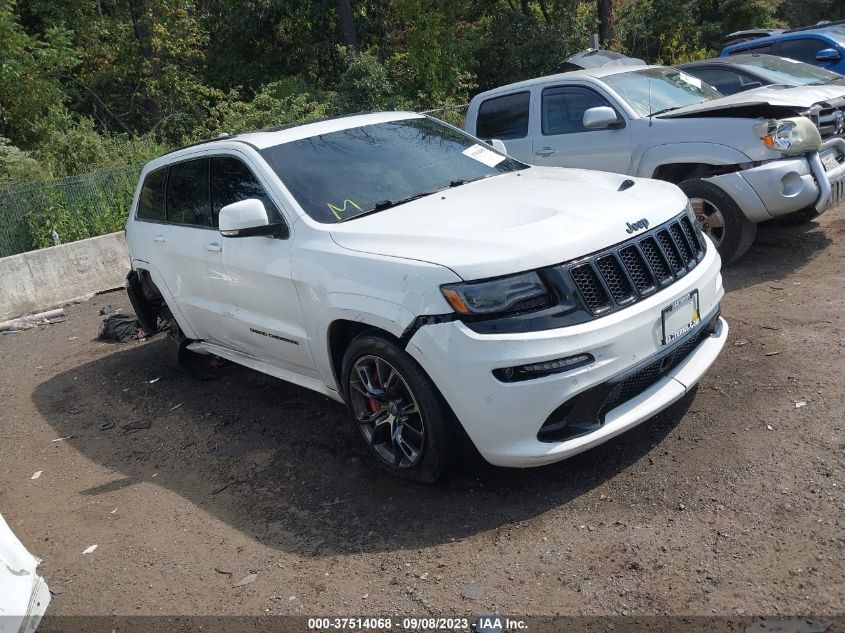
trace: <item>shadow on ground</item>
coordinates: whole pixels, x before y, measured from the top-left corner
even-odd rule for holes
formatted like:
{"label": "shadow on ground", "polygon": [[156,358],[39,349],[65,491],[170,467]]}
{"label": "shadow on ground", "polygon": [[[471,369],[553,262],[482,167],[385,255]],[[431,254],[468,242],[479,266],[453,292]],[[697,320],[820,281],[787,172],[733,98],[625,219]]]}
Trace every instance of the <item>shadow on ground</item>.
{"label": "shadow on ground", "polygon": [[493,468],[476,456],[469,456],[447,482],[436,486],[417,485],[394,479],[372,463],[341,405],[314,393],[237,366],[229,366],[216,381],[196,382],[168,363],[169,341],[161,339],[124,349],[54,377],[39,386],[32,396],[38,409],[60,437],[73,436],[68,442],[86,457],[117,473],[113,479],[79,493],[102,496],[145,481],[164,487],[262,543],[281,550],[316,556],[353,552],[417,548],[442,543],[529,518],[566,504],[639,460],[677,424],[693,398],[688,397],[654,419],[600,447],[568,461],[540,469],[518,470]]}
{"label": "shadow on ground", "polygon": [[781,279],[804,266],[831,243],[816,220],[799,225],[782,224],[774,221],[758,225],[757,235],[751,248],[738,262],[723,269],[724,284],[726,291],[734,291],[761,283]]}

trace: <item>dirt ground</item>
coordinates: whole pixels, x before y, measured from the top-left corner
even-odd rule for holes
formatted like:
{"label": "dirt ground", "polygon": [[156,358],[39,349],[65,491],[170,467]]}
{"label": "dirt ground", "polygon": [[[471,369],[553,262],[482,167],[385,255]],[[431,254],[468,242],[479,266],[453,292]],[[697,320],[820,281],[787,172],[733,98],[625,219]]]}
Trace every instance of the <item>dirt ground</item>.
{"label": "dirt ground", "polygon": [[[496,469],[471,456],[447,483],[430,488],[392,479],[370,462],[342,407],[327,398],[235,366],[214,382],[195,382],[174,368],[166,339],[112,346],[94,341],[103,304],[129,305],[124,293],[111,293],[69,308],[66,322],[0,337],[0,511],[27,547],[43,560],[40,570],[53,591],[51,614],[436,614],[444,616],[496,611],[515,614],[842,614],[845,603],[845,322],[845,209],[836,209],[803,227],[763,226],[748,257],[724,272],[727,291],[722,310],[732,329],[726,348],[693,397],[597,449],[560,464],[533,470]],[[252,573],[254,582],[235,586]]]}

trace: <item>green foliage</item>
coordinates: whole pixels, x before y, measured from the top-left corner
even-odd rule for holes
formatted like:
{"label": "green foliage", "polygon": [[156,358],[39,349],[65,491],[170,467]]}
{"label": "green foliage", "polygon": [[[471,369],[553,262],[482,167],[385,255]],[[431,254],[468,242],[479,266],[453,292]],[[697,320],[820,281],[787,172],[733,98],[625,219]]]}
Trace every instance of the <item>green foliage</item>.
{"label": "green foliage", "polygon": [[381,110],[390,108],[395,102],[395,86],[388,74],[387,68],[370,52],[343,51],[346,67],[340,77],[337,87],[338,96],[336,106],[339,110],[348,112]]}
{"label": "green foliage", "polygon": [[48,173],[31,154],[16,147],[6,138],[0,136],[0,188],[16,183],[38,180],[48,177]]}
{"label": "green foliage", "polygon": [[70,47],[71,33],[60,27],[49,27],[37,36],[26,33],[18,20],[16,3],[12,0],[0,0],[0,134],[10,138],[16,143],[36,142],[38,138],[32,129],[50,109],[65,102],[66,93],[59,78],[60,74],[74,67],[78,62],[78,57]]}
{"label": "green foliage", "polygon": [[143,136],[132,136],[122,133],[98,133],[94,121],[87,117],[76,116],[64,109],[56,108],[42,119],[36,129],[42,141],[32,153],[44,170],[53,177],[63,177],[100,169],[112,169],[117,165],[142,164],[164,153],[166,148],[150,134]]}
{"label": "green foliage", "polygon": [[[416,110],[438,109],[435,115],[461,126],[464,105],[474,92],[552,72],[565,57],[586,47],[597,25],[596,0],[351,0],[357,47],[344,46],[338,0],[100,0],[93,2],[0,0],[0,245],[33,240],[36,245],[49,244],[49,230],[55,228],[65,241],[121,228],[134,183],[104,176],[125,165],[133,173],[137,166],[181,144],[217,135],[311,120],[355,111],[389,109]],[[835,0],[614,0],[617,50],[658,63],[674,63],[713,54],[724,34],[744,28],[806,23],[838,17],[842,3]],[[9,207],[21,199],[18,218],[10,221]]]}
{"label": "green foliage", "polygon": [[31,212],[25,217],[34,248],[41,248],[52,245],[51,231],[55,230],[64,243],[105,234],[123,229],[134,192],[138,171],[135,167],[109,172],[102,172],[47,182],[21,189],[18,198],[28,199]]}
{"label": "green foliage", "polygon": [[594,20],[593,14],[595,3],[569,2],[568,11],[558,13],[548,21],[543,20],[534,11],[527,14],[520,11],[504,9],[496,14],[487,15],[478,24],[482,45],[478,53],[478,81],[480,89],[488,89],[507,83],[518,81],[551,73],[568,56],[587,47]]}
{"label": "green foliage", "polygon": [[223,134],[232,134],[326,117],[330,114],[332,95],[323,95],[321,99],[313,95],[299,81],[289,78],[267,84],[251,99],[247,99],[237,90],[230,91],[228,95],[211,108],[203,131],[199,136],[209,138]]}
{"label": "green foliage", "polygon": [[621,5],[616,14],[617,35],[622,51],[629,55],[642,58],[653,63],[667,64],[678,63],[717,54],[721,40],[727,34],[741,29],[779,26],[777,12],[783,0],[630,0]]}
{"label": "green foliage", "polygon": [[461,3],[450,0],[395,0],[393,30],[397,48],[407,53],[393,60],[394,69],[401,69],[398,77],[404,80],[402,87],[409,94],[414,94],[423,105],[432,104],[445,98],[465,97],[473,85],[472,72],[475,67],[474,54],[477,48],[475,30],[461,15]]}

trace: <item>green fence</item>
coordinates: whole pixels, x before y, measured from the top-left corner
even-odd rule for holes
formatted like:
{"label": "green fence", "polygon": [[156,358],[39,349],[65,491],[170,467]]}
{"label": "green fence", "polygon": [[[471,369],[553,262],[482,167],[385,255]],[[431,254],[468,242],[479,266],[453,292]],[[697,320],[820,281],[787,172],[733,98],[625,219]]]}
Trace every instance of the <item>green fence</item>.
{"label": "green fence", "polygon": [[0,257],[6,256],[52,245],[51,231],[55,230],[62,242],[70,242],[123,229],[141,167],[131,166],[113,170],[94,172],[77,176],[30,184],[11,186],[0,190]]}

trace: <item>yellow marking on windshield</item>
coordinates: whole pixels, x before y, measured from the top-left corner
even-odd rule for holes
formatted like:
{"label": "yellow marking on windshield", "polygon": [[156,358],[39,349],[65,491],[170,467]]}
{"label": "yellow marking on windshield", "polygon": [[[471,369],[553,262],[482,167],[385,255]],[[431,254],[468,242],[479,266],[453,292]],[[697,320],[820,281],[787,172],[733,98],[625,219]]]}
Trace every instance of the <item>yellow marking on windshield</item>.
{"label": "yellow marking on windshield", "polygon": [[346,212],[349,205],[360,212],[363,212],[363,209],[353,201],[348,199],[345,199],[342,204],[344,205],[341,207],[336,206],[330,203],[327,203],[329,208],[336,218],[336,219],[341,220],[341,214]]}

